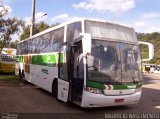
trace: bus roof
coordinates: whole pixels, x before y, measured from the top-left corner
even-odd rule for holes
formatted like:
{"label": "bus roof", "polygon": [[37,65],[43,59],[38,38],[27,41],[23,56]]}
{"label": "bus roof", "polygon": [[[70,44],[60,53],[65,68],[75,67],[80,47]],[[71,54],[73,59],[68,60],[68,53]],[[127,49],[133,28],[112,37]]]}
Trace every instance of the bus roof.
{"label": "bus roof", "polygon": [[0,53],[0,55],[7,54],[11,55],[11,54],[15,55],[17,50],[13,48],[3,48]]}
{"label": "bus roof", "polygon": [[24,42],[32,38],[34,38],[44,34],[52,31],[65,26],[72,23],[82,21],[80,22],[86,21],[90,21],[101,22],[115,25],[125,28],[126,28],[134,30],[134,28],[133,27],[129,27],[121,24],[110,21],[108,21],[100,19],[92,18],[77,18],[73,19],[69,21],[65,22],[53,27],[47,29],[41,32],[36,34],[29,38],[22,41],[19,41],[19,43]]}
{"label": "bus roof", "polygon": [[14,48],[2,48],[2,50],[17,50]]}

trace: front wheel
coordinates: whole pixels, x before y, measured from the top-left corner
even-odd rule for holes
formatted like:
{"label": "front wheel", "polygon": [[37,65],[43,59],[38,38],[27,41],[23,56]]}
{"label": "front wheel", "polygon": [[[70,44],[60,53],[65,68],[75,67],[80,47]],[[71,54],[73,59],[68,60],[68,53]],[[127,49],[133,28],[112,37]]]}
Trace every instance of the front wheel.
{"label": "front wheel", "polygon": [[58,83],[56,79],[55,80],[53,83],[52,88],[52,92],[53,96],[55,96],[58,101]]}
{"label": "front wheel", "polygon": [[25,80],[25,76],[24,69],[21,73],[20,77],[22,82],[22,83],[26,84],[28,82]]}

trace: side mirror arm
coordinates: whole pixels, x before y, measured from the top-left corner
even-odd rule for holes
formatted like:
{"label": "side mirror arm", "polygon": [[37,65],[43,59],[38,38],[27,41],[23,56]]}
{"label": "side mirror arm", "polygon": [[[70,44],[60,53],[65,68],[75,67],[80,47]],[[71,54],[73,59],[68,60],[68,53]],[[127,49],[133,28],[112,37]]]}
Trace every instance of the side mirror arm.
{"label": "side mirror arm", "polygon": [[146,42],[139,41],[139,44],[147,45],[148,47],[149,55],[148,59],[142,59],[142,61],[149,61],[153,59],[154,57],[154,48],[153,44]]}

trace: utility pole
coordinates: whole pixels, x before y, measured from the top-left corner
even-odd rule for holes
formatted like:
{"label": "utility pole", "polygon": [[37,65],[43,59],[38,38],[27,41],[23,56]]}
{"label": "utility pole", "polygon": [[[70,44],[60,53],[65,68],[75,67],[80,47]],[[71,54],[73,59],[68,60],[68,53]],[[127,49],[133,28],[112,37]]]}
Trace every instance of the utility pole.
{"label": "utility pole", "polygon": [[35,0],[32,0],[32,19],[30,31],[30,37],[32,37],[34,29],[35,16]]}

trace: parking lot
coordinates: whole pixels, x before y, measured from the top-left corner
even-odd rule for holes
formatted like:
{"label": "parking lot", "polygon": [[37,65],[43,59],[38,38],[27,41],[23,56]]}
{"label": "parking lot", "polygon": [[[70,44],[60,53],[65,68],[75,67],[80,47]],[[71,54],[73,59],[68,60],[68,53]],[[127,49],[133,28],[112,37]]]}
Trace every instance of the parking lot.
{"label": "parking lot", "polygon": [[36,86],[29,84],[23,84],[20,82],[13,85],[9,84],[5,84],[5,85],[0,84],[0,111],[3,115],[7,112],[16,114],[17,113],[42,113],[47,115],[48,114],[52,113],[61,115],[64,114],[63,116],[68,113],[73,115],[77,117],[78,115],[80,116],[98,114],[102,117],[107,113],[159,113],[160,111],[160,75],[158,74],[144,74],[144,78],[143,91],[142,96],[139,103],[138,104],[121,106],[111,107],[96,108],[88,109],[83,109],[73,104],[69,103],[67,104],[62,102],[58,102],[51,94],[41,89]]}

